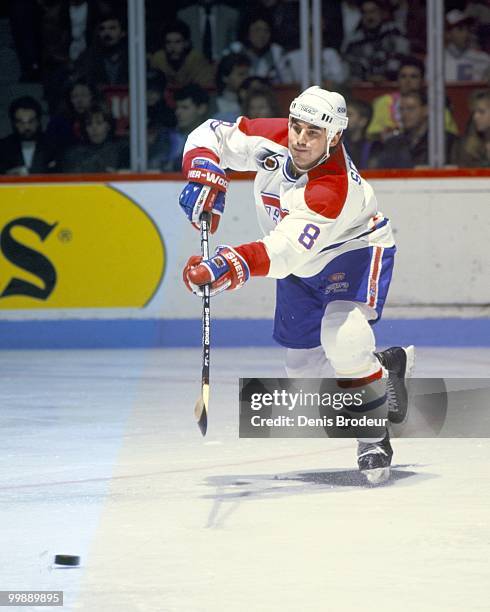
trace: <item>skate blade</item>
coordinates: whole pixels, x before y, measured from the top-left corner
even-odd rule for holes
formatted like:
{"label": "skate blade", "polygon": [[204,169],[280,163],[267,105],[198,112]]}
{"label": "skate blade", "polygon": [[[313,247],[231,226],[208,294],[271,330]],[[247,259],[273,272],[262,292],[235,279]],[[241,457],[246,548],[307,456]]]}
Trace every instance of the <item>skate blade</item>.
{"label": "skate blade", "polygon": [[410,378],[413,374],[414,367],[415,361],[415,348],[413,344],[409,346],[404,348],[406,356],[406,366],[405,371],[404,378]]}
{"label": "skate blade", "polygon": [[371,485],[378,485],[387,482],[390,477],[390,467],[376,468],[362,471],[363,474]]}

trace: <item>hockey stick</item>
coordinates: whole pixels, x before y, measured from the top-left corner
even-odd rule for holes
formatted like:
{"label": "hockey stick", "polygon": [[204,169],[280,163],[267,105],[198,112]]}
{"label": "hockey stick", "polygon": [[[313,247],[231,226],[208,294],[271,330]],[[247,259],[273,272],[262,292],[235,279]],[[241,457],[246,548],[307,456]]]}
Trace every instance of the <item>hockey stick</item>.
{"label": "hockey stick", "polygon": [[[203,286],[203,294],[202,303],[203,307],[202,316],[202,347],[203,351],[202,362],[201,394],[195,406],[194,412],[198,426],[203,436],[205,436],[207,431],[207,418],[209,398],[209,382],[210,360],[210,285],[208,284]],[[203,213],[201,217],[201,250],[203,259],[209,259],[209,249],[208,236],[210,219],[211,215],[208,213]]]}

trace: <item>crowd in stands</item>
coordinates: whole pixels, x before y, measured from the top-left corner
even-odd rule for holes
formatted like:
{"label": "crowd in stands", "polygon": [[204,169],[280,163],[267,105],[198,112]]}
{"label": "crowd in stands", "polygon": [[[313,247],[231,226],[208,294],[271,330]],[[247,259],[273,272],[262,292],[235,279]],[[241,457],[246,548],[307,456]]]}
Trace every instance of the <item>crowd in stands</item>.
{"label": "crowd in stands", "polygon": [[[0,174],[19,175],[38,173],[75,172],[89,173],[123,171],[129,169],[128,112],[129,57],[126,14],[121,8],[127,3],[113,0],[15,0],[0,15],[9,28],[18,63],[18,75],[13,77],[18,85],[35,85],[37,94],[13,96],[6,106],[12,132],[0,139]],[[282,86],[300,86],[303,67],[299,43],[299,0],[256,0],[252,2],[201,0],[187,2],[146,0],[148,170],[153,171],[179,171],[182,152],[187,134],[209,117],[232,122],[242,115],[255,119],[286,115],[278,97]],[[350,124],[343,139],[358,168],[420,168],[428,165],[428,110],[426,86],[426,2],[416,0],[322,0],[323,63],[322,86],[340,91],[347,99]],[[468,98],[468,125],[459,125],[448,96],[445,114],[446,160],[449,165],[490,167],[490,7],[486,0],[445,0],[445,82],[478,85]],[[384,92],[365,99],[359,93],[367,82],[373,88],[385,86]],[[8,84],[9,70],[0,79]]]}

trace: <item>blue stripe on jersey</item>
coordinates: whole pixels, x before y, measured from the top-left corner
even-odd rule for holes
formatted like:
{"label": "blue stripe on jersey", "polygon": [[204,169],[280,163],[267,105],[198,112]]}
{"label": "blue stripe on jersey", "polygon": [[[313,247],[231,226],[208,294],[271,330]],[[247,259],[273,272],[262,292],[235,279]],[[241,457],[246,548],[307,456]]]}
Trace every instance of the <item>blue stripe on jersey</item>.
{"label": "blue stripe on jersey", "polygon": [[323,252],[337,248],[350,241],[358,239],[367,235],[383,227],[388,223],[389,219],[386,218],[373,228],[361,234],[347,240],[327,246],[319,252]]}

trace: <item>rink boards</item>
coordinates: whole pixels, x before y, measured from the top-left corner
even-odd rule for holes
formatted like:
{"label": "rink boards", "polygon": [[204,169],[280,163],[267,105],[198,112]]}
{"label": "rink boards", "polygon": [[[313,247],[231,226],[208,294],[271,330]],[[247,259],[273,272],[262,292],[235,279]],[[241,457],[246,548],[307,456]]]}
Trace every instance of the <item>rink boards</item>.
{"label": "rink boards", "polygon": [[[194,346],[200,343],[200,301],[186,291],[180,273],[189,256],[199,252],[199,236],[177,206],[182,183],[178,180],[115,181],[1,184],[0,241],[2,272],[0,287],[0,348]],[[488,236],[490,232],[489,181],[487,177],[372,179],[380,209],[392,221],[398,248],[396,267],[387,305],[394,307],[377,327],[379,343],[411,341],[425,344],[490,345],[490,326],[487,318],[415,318],[410,315],[412,307],[432,306],[432,314],[447,311],[448,306],[477,309],[490,303]],[[219,296],[212,304],[215,343],[226,346],[271,344],[271,321],[274,309],[274,281],[256,278],[241,292]],[[255,217],[251,180],[234,180],[230,186],[225,213],[218,235],[212,239],[212,244],[238,244],[256,239],[261,235]],[[392,314],[403,311],[403,319]]]}

